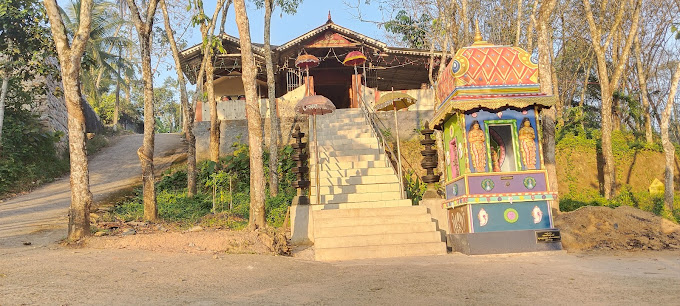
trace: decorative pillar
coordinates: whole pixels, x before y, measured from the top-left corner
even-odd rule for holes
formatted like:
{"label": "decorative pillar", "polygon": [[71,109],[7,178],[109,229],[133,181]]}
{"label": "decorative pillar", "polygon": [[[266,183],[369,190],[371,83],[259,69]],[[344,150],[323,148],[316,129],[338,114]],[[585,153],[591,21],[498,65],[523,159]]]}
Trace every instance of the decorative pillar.
{"label": "decorative pillar", "polygon": [[419,142],[425,147],[421,152],[423,159],[421,163],[422,168],[426,169],[427,173],[423,178],[423,182],[427,184],[427,189],[423,197],[424,199],[429,198],[440,198],[434,185],[436,183],[440,181],[440,175],[435,175],[434,170],[438,165],[438,157],[437,150],[432,148],[436,141],[430,137],[435,131],[429,128],[429,122],[426,121],[424,128],[421,133],[425,138]]}
{"label": "decorative pillar", "polygon": [[303,189],[309,188],[310,184],[309,180],[305,178],[309,172],[309,168],[306,164],[309,155],[304,151],[307,147],[307,143],[302,143],[302,138],[306,135],[300,131],[300,126],[296,124],[295,130],[291,136],[297,140],[291,147],[295,150],[292,156],[293,160],[296,162],[296,166],[291,170],[296,174],[297,178],[292,184],[293,187],[297,188],[297,195],[293,200],[293,204],[297,204],[304,205],[309,204],[309,199],[303,191]]}

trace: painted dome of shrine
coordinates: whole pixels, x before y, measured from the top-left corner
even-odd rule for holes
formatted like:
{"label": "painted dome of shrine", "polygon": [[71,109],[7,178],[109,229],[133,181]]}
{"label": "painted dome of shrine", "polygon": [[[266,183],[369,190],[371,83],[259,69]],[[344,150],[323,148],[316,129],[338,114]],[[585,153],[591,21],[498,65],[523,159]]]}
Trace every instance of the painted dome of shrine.
{"label": "painted dome of shrine", "polygon": [[[528,92],[536,92],[532,87],[538,87],[538,67],[536,59],[523,49],[518,47],[494,45],[482,40],[481,35],[477,35],[472,45],[458,50],[453,59],[447,66],[438,86],[439,100],[443,102],[457,89],[476,87],[481,87],[490,89],[494,87],[507,87],[521,85],[525,85]],[[494,93],[490,90],[486,90],[489,94]],[[474,91],[481,94],[481,91]]]}
{"label": "painted dome of shrine", "polygon": [[471,45],[458,50],[447,66],[437,85],[437,92],[436,96],[439,102],[435,114],[435,121],[442,121],[452,110],[466,111],[478,108],[497,109],[508,106],[523,108],[533,105],[539,105],[547,107],[554,105],[554,97],[540,93],[540,89],[537,60],[530,55],[527,51],[519,47],[495,45],[483,40],[478,28],[475,35],[475,42]]}

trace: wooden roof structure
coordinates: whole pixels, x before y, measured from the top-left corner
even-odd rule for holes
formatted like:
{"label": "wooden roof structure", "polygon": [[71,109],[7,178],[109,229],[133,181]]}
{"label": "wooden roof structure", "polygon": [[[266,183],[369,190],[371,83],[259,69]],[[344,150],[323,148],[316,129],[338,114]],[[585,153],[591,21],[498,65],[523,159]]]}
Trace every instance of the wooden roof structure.
{"label": "wooden roof structure", "polygon": [[[286,81],[281,72],[295,69],[295,59],[301,54],[307,53],[317,56],[321,61],[321,68],[327,72],[336,70],[338,74],[353,74],[353,68],[342,66],[342,61],[348,52],[360,50],[367,58],[365,65],[358,68],[360,74],[366,71],[367,83],[369,87],[376,87],[381,90],[389,90],[393,88],[397,90],[421,88],[422,84],[429,83],[428,72],[431,53],[427,50],[391,47],[382,42],[336,24],[331,20],[329,15],[328,21],[322,25],[294,39],[279,46],[272,46],[273,58],[278,83]],[[218,35],[226,52],[222,53],[216,52],[214,57],[215,69],[215,78],[230,75],[240,74],[241,67],[240,63],[241,59],[239,41],[237,37],[223,33]],[[202,58],[201,43],[181,52],[181,63],[187,77],[191,83],[195,84]],[[259,80],[266,81],[263,44],[253,44],[253,50],[258,70],[257,76]],[[434,70],[438,67],[442,53],[437,51],[434,55]],[[277,84],[277,97],[280,93],[281,87]]]}

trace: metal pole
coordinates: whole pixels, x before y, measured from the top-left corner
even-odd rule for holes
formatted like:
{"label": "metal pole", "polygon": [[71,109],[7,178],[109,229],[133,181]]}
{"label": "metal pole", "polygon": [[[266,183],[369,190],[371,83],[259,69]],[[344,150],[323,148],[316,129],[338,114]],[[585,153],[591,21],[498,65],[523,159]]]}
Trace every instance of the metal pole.
{"label": "metal pole", "polygon": [[400,187],[400,193],[403,199],[404,188],[403,184],[402,167],[402,159],[400,149],[400,141],[398,123],[396,107],[394,100],[393,103],[394,114],[397,144],[398,166],[399,185]]}
{"label": "metal pole", "polygon": [[314,134],[315,148],[316,154],[315,152],[316,162],[315,166],[316,178],[316,193],[317,205],[321,204],[320,203],[320,180],[319,175],[320,177],[319,162],[319,153],[318,142],[317,129],[316,114],[313,115],[314,129]]}

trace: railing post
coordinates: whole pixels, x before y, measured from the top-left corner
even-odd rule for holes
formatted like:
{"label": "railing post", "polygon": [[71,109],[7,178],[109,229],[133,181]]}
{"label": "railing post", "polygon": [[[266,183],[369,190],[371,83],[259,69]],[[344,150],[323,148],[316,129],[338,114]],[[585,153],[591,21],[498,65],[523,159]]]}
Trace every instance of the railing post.
{"label": "railing post", "polygon": [[300,131],[300,126],[296,124],[295,130],[291,136],[296,139],[296,143],[292,144],[292,148],[295,150],[292,156],[293,159],[296,163],[296,167],[293,167],[292,171],[296,174],[297,178],[292,184],[293,187],[297,189],[297,194],[293,200],[293,204],[306,205],[310,203],[306,193],[303,193],[303,189],[309,188],[311,182],[305,178],[306,174],[309,173],[309,168],[306,164],[309,155],[304,151],[307,147],[307,143],[302,143],[302,138],[306,135]]}
{"label": "railing post", "polygon": [[424,128],[421,133],[425,138],[419,142],[425,147],[421,152],[423,159],[421,165],[428,173],[422,178],[423,182],[427,184],[427,189],[422,198],[438,198],[439,196],[434,184],[440,181],[440,175],[435,175],[434,170],[438,165],[437,150],[432,148],[435,143],[431,136],[435,131],[429,128],[429,122],[426,121]]}

